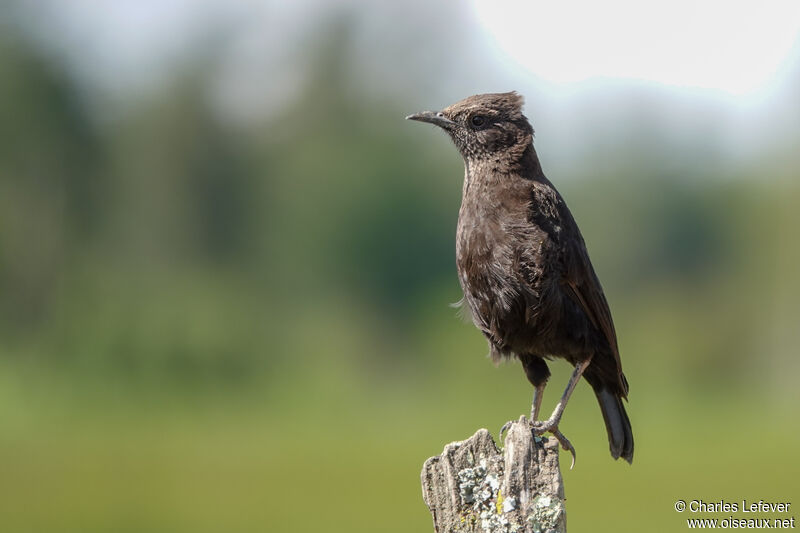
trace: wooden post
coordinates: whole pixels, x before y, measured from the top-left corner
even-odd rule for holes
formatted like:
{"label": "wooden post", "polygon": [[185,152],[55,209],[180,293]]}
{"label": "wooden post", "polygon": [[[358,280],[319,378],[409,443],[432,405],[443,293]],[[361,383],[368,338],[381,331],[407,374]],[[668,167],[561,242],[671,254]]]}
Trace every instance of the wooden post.
{"label": "wooden post", "polygon": [[563,483],[559,467],[559,443],[553,438],[534,437],[528,420],[524,416],[510,425],[502,452],[498,449],[492,437],[486,429],[479,429],[470,439],[445,445],[442,455],[429,458],[424,464],[421,476],[424,501],[432,513],[435,531],[441,533],[566,533],[566,521]]}

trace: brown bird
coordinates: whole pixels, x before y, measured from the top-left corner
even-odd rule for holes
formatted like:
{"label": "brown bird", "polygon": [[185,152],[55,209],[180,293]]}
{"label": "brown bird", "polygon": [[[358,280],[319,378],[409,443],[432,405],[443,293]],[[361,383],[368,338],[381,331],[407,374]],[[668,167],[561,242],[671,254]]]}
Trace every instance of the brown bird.
{"label": "brown bird", "polygon": [[[464,158],[465,172],[457,229],[456,252],[459,281],[473,322],[488,339],[492,361],[518,357],[534,390],[530,421],[536,434],[552,433],[575,458],[575,449],[558,429],[568,399],[582,375],[592,387],[602,410],[612,456],[632,462],[634,444],[631,425],[621,399],[627,399],[628,383],[622,371],[615,330],[606,298],[591,263],[581,232],[561,195],[544,174],[533,144],[533,129],[522,112],[523,98],[515,92],[471,96],[438,112],[429,111],[410,115],[407,119],[431,123],[446,131]],[[537,421],[543,393],[550,374],[546,359],[565,358],[575,369],[556,408],[547,420]]]}

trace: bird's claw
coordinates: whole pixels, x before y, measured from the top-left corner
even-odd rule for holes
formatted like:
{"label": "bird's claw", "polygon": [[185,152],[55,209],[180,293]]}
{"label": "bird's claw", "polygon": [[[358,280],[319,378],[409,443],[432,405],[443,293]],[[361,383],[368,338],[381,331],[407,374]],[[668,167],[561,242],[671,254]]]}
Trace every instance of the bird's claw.
{"label": "bird's claw", "polygon": [[499,434],[499,439],[502,443],[503,439],[503,434],[509,430],[514,421],[507,421],[501,428]]}
{"label": "bird's claw", "polygon": [[529,420],[523,415],[517,420],[510,420],[505,423],[501,428],[499,434],[499,441],[503,442],[503,434],[507,432],[511,427],[515,423],[525,423]]}
{"label": "bird's claw", "polygon": [[534,422],[532,423],[534,434],[539,436],[549,431],[558,441],[563,449],[571,453],[571,461],[570,470],[573,468],[576,460],[576,450],[569,440],[560,431],[557,424],[550,424],[547,421],[543,422]]}
{"label": "bird's claw", "polygon": [[570,470],[573,468],[576,461],[576,452],[574,446],[570,442],[557,428],[554,428],[550,431],[559,442],[564,450],[571,452],[571,461]]}

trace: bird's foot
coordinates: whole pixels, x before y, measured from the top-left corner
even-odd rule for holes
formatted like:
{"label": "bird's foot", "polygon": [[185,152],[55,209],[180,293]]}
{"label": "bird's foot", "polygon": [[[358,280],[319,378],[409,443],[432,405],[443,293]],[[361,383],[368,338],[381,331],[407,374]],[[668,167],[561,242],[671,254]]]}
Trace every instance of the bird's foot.
{"label": "bird's foot", "polygon": [[541,422],[532,422],[533,431],[535,435],[540,436],[549,431],[558,441],[564,450],[570,452],[572,458],[570,467],[570,471],[573,468],[576,460],[576,452],[574,447],[571,443],[560,431],[558,427],[558,420],[549,420]]}
{"label": "bird's foot", "polygon": [[533,424],[523,415],[517,420],[510,420],[505,423],[501,428],[499,434],[499,441],[504,442],[503,438],[503,434],[507,432],[514,423],[528,423]]}
{"label": "bird's foot", "polygon": [[[558,441],[564,450],[570,452],[571,456],[571,462],[570,469],[572,469],[576,461],[576,451],[574,447],[564,434],[559,431],[558,424],[558,420],[549,419],[545,421],[529,421],[534,435],[538,437],[548,432],[552,434]],[[499,436],[499,440],[503,442],[503,434],[507,432],[510,426],[518,421],[512,420],[505,423],[500,430]],[[519,420],[525,420],[524,416]]]}

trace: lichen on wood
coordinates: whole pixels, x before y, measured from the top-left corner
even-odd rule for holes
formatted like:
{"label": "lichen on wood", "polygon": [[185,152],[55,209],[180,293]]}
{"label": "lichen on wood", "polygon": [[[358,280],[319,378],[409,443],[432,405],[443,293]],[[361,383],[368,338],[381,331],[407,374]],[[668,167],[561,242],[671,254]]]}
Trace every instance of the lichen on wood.
{"label": "lichen on wood", "polygon": [[566,533],[566,523],[563,483],[559,468],[559,443],[553,438],[535,437],[525,416],[518,421],[512,423],[506,436],[504,450],[499,450],[488,430],[480,429],[469,439],[445,445],[442,455],[429,458],[425,463],[421,475],[424,501],[432,513],[435,531],[441,533]]}

